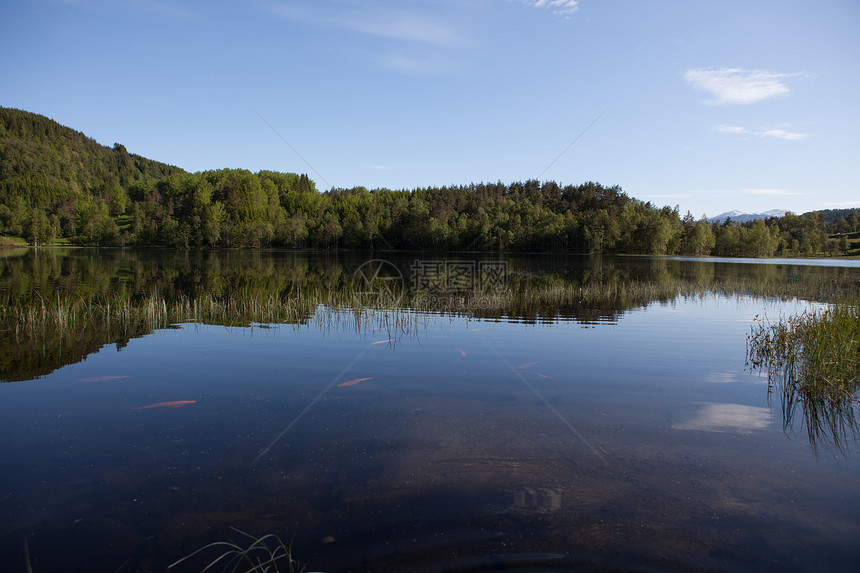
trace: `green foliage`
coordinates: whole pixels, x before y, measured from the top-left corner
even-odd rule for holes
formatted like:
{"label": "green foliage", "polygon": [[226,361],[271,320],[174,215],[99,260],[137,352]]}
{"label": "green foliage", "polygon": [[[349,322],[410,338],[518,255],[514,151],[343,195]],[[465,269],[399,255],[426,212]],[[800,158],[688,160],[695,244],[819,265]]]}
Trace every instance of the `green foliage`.
{"label": "green foliage", "polygon": [[833,237],[833,233],[852,233],[860,230],[858,210],[823,212],[741,224],[730,222],[712,225],[667,207],[660,208],[627,196],[618,186],[606,187],[594,182],[563,186],[553,182],[488,183],[394,191],[387,189],[333,189],[320,194],[306,175],[236,169],[223,169],[189,174],[180,169],[131,154],[120,143],[108,148],[41,115],[0,107],[0,234],[22,237],[34,245],[69,241],[85,245],[257,248],[261,247],[443,250],[708,255],[763,257],[851,254],[854,247],[847,237]]}

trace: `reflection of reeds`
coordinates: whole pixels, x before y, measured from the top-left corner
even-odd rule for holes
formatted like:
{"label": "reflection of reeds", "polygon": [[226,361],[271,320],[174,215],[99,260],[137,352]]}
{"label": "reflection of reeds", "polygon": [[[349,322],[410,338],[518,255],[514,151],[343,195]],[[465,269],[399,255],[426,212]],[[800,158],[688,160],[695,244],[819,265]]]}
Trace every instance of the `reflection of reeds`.
{"label": "reflection of reeds", "polygon": [[17,341],[73,337],[84,331],[99,331],[108,333],[112,337],[130,337],[182,323],[195,323],[241,327],[254,325],[303,324],[314,321],[327,330],[344,328],[361,333],[383,331],[393,338],[413,333],[423,318],[414,310],[399,306],[379,307],[357,306],[349,292],[326,291],[315,293],[292,293],[288,295],[249,293],[219,297],[203,294],[193,298],[183,295],[171,300],[155,294],[140,298],[121,296],[113,298],[105,296],[90,298],[60,296],[50,299],[39,297],[30,304],[0,304],[0,332],[12,334]]}
{"label": "reflection of reeds", "polygon": [[747,353],[749,366],[767,371],[771,390],[780,392],[784,422],[787,431],[792,425],[798,406],[803,413],[803,420],[813,448],[823,441],[842,450],[847,440],[856,438],[858,427],[856,405],[860,388],[860,300],[855,299],[812,312],[807,311],[773,323],[756,320],[748,337]]}
{"label": "reflection of reeds", "polygon": [[799,299],[829,301],[856,291],[856,285],[850,281],[838,279],[820,282],[758,281],[744,279],[694,280],[675,277],[659,277],[655,279],[627,280],[597,277],[579,281],[567,280],[558,276],[548,274],[525,277],[512,275],[505,287],[483,292],[474,291],[447,293],[432,293],[421,291],[404,296],[404,302],[417,310],[451,314],[472,315],[483,318],[512,318],[542,320],[553,320],[559,318],[573,318],[584,323],[614,320],[625,311],[657,302],[668,303],[680,298],[695,299],[712,296],[755,296],[778,300]]}
{"label": "reflection of reeds", "polygon": [[195,322],[241,326],[257,323],[274,323],[285,324],[305,321],[312,316],[318,303],[299,297],[282,297],[275,295],[259,295],[219,297],[204,294],[195,298],[180,296],[172,301],[154,294],[148,297],[136,299],[125,297],[114,299],[103,297],[90,299],[65,297],[47,300],[40,299],[29,305],[0,305],[0,320],[6,330],[13,330],[17,336],[39,337],[50,332],[60,334],[73,333],[88,327],[110,326],[118,332],[135,330],[141,326],[151,329],[162,328],[181,322]]}
{"label": "reflection of reeds", "polygon": [[677,278],[662,278],[658,280],[599,280],[569,281],[553,275],[541,275],[534,277],[512,276],[505,287],[491,290],[432,294],[426,291],[407,291],[395,302],[386,297],[374,305],[356,297],[348,286],[340,284],[332,288],[292,289],[287,292],[272,292],[264,290],[239,290],[217,295],[204,292],[192,295],[180,293],[167,298],[155,292],[147,296],[95,292],[87,297],[62,294],[45,298],[38,296],[29,302],[14,300],[0,301],[0,331],[14,332],[17,337],[41,338],[50,333],[64,335],[89,327],[108,327],[117,334],[164,327],[185,322],[238,326],[257,324],[301,324],[317,316],[328,323],[332,317],[342,324],[344,310],[352,310],[356,325],[365,326],[375,322],[379,327],[397,330],[416,320],[415,312],[492,317],[554,318],[564,316],[586,321],[612,319],[624,311],[654,302],[669,302],[681,297],[687,298],[711,295],[747,295],[828,301],[855,286],[846,282],[807,284],[760,284],[748,281],[696,281]]}

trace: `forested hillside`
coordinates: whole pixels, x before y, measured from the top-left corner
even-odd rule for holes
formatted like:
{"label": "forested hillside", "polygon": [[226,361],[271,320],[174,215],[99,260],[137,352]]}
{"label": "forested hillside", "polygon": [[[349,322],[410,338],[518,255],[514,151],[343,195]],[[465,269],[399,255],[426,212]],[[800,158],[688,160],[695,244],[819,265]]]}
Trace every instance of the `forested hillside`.
{"label": "forested hillside", "polygon": [[231,169],[191,173],[129,153],[121,144],[108,147],[42,116],[18,110],[0,108],[0,234],[23,237],[32,244],[68,243],[90,245],[166,246],[182,248],[227,247],[462,249],[593,253],[672,254],[743,256],[800,255],[848,253],[860,243],[858,210],[849,210],[837,217],[815,213],[745,223],[707,223],[668,207],[659,208],[628,196],[620,188],[591,183],[561,186],[553,182],[486,183],[410,190],[333,189],[321,194],[307,175]]}
{"label": "forested hillside", "polygon": [[101,145],[84,134],[61,125],[43,116],[15,109],[0,108],[0,230],[8,234],[28,237],[31,242],[48,243],[60,237],[72,237],[88,243],[115,242],[121,238],[114,218],[124,214],[132,205],[128,193],[133,186],[147,187],[168,175],[182,173],[181,169],[131,154],[121,145],[117,144],[112,148]]}

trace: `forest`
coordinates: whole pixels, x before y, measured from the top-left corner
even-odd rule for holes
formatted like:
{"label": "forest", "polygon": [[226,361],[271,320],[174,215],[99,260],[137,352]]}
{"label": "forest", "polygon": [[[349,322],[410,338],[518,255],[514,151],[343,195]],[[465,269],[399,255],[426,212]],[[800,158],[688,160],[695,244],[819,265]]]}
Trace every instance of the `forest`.
{"label": "forest", "polygon": [[253,248],[384,249],[704,255],[765,257],[855,254],[860,246],[860,209],[814,212],[746,223],[711,223],[667,206],[659,207],[629,196],[619,187],[590,182],[575,185],[536,181],[483,183],[404,190],[354,188],[319,191],[306,174],[228,169],[189,173],[179,168],[129,153],[123,145],[104,146],[87,136],[39,114],[0,107],[0,236],[24,238],[31,245],[156,246],[179,248]]}

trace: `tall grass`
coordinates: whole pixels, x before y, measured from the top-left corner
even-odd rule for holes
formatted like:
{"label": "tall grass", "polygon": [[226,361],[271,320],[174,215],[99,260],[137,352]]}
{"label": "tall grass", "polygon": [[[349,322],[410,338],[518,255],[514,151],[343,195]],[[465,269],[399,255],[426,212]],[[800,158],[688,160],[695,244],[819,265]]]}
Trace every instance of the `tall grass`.
{"label": "tall grass", "polygon": [[780,395],[786,429],[791,427],[798,411],[802,411],[802,420],[814,448],[822,440],[841,449],[848,439],[856,439],[858,432],[858,399],[860,395],[860,299],[855,297],[816,311],[807,311],[772,323],[764,319],[756,319],[747,340],[747,358],[749,367],[767,372],[770,390]]}

